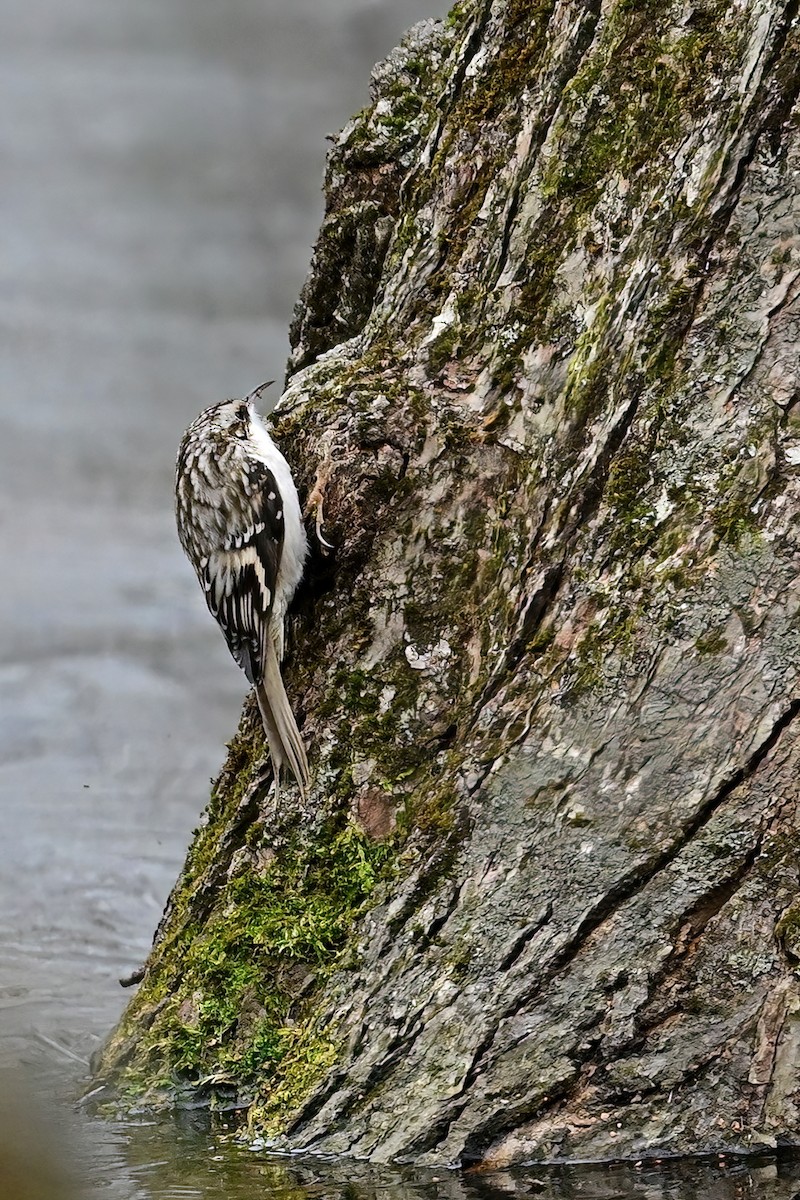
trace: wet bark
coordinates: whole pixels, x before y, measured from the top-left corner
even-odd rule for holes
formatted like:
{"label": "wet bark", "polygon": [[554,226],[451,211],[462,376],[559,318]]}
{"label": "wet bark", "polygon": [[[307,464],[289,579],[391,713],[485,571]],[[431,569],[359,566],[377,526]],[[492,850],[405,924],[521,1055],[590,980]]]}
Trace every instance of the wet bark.
{"label": "wet bark", "polygon": [[800,32],[795,1],[632,3],[627,0],[466,0],[445,23],[419,26],[373,75],[373,104],[343,131],[329,159],[326,218],[295,320],[289,382],[273,423],[306,495],[321,484],[331,557],[317,556],[295,616],[288,684],[310,747],[315,786],[306,806],[286,787],[276,808],[260,735],[250,705],[160,928],[141,988],[108,1045],[98,1073],[124,1096],[206,1098],[249,1106],[251,1128],[282,1146],[429,1164],[601,1158],[764,1147],[800,1141],[800,913],[796,800],[800,649],[795,521],[800,491],[800,119]]}

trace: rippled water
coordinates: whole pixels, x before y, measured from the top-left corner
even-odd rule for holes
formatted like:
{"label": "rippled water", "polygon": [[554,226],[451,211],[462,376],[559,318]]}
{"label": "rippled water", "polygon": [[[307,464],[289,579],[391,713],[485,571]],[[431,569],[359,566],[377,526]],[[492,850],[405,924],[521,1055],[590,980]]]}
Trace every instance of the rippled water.
{"label": "rippled water", "polygon": [[382,1168],[359,1163],[316,1160],[271,1160],[185,1126],[167,1143],[157,1126],[127,1130],[125,1153],[129,1175],[143,1190],[123,1195],[171,1200],[247,1200],[267,1195],[284,1200],[380,1200],[500,1200],[504,1197],[550,1200],[737,1200],[797,1200],[800,1169],[796,1163],[779,1164],[766,1159],[754,1163],[680,1162],[652,1165],[583,1166],[481,1174],[399,1168]]}
{"label": "rippled water", "polygon": [[546,1197],[793,1196],[790,1165],[623,1168],[495,1176],[384,1170],[351,1163],[269,1161],[199,1121],[120,1123],[96,1121],[74,1103],[92,1053],[126,1001],[117,981],[141,962],[237,716],[245,685],[210,621],[174,535],[170,500],[173,451],[188,420],[205,405],[282,374],[288,322],[320,217],[324,138],[366,100],[369,67],[411,22],[446,7],[431,0],[200,0],[0,0],[0,552],[3,564],[0,614],[0,1200],[68,1200],[67,1171],[82,1195],[118,1200],[247,1200],[262,1196],[457,1198],[510,1193]]}
{"label": "rippled water", "polygon": [[[502,1200],[506,1198],[556,1200],[799,1200],[800,1193],[800,1161],[764,1158],[747,1162],[719,1159],[651,1163],[522,1168],[503,1172],[424,1170],[408,1167],[385,1167],[343,1160],[267,1156],[263,1151],[240,1144],[226,1127],[209,1128],[208,1117],[189,1113],[174,1121],[90,1122],[74,1118],[70,1127],[42,1124],[40,1111],[39,1142],[48,1151],[25,1155],[26,1179],[34,1185],[27,1193],[7,1184],[0,1165],[0,1195],[5,1200],[253,1200],[265,1196],[278,1200]],[[54,1190],[50,1182],[54,1171],[60,1180]],[[70,1175],[75,1182],[71,1191],[65,1181]],[[9,1128],[0,1104],[4,1131]],[[52,1145],[57,1135],[61,1148]]]}

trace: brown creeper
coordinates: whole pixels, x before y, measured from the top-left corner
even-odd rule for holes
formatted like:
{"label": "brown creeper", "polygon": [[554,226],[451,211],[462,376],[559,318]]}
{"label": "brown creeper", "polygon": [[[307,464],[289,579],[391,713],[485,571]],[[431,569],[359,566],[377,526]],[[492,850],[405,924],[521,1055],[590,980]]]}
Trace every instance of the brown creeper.
{"label": "brown creeper", "polygon": [[261,389],[246,399],[227,401],[208,408],[190,425],[179,447],[176,472],[176,510],[179,538],[203,588],[208,607],[220,625],[232,655],[255,688],[273,764],[277,789],[281,766],[288,766],[304,794],[309,780],[306,752],[279,671],[284,649],[284,622],[287,609],[303,573],[308,546],[298,496],[288,465],[252,404]]}

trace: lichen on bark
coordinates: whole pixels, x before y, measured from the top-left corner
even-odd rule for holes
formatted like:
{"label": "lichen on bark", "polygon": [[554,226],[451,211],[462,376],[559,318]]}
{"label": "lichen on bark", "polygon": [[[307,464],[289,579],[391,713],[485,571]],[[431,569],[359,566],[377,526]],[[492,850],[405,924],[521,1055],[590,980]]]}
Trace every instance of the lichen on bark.
{"label": "lichen on bark", "polygon": [[248,1107],[250,1123],[283,1146],[431,1163],[613,1158],[799,1143],[796,762],[800,625],[794,528],[800,491],[799,330],[800,36],[796,3],[464,0],[444,22],[418,25],[373,76],[373,104],[346,127],[329,157],[326,217],[295,320],[289,381],[273,423],[304,493],[324,478],[326,531],[337,552],[314,563],[294,617],[287,681],[310,747],[315,782],[306,804],[288,787],[277,806],[252,706],[244,718],[157,935],[142,985],[106,1048],[98,1073],[124,1097],[201,1098]]}

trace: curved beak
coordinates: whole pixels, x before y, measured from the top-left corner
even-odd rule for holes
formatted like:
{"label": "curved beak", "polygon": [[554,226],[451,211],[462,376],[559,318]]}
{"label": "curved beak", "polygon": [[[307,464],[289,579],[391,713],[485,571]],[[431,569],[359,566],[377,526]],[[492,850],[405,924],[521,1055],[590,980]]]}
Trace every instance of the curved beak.
{"label": "curved beak", "polygon": [[274,384],[275,380],[269,380],[260,385],[245,398],[245,400],[249,405],[253,405],[260,398],[264,391]]}

